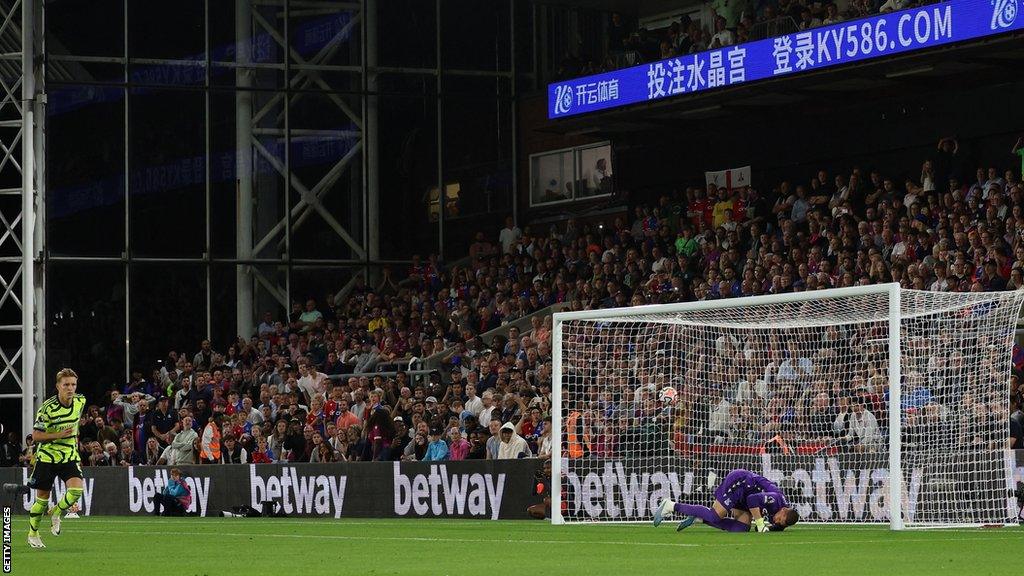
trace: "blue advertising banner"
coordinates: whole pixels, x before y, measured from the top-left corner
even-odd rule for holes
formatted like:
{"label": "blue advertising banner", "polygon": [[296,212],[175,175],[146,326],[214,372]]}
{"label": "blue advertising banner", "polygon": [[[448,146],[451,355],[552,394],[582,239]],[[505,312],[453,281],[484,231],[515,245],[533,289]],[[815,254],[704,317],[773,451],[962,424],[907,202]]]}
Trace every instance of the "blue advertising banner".
{"label": "blue advertising banner", "polygon": [[1024,17],[1018,17],[1021,0],[951,0],[942,3],[825,26],[785,35],[668,59],[605,73],[554,83],[548,86],[548,118],[560,118],[787,75],[795,74],[998,34],[1024,28]]}

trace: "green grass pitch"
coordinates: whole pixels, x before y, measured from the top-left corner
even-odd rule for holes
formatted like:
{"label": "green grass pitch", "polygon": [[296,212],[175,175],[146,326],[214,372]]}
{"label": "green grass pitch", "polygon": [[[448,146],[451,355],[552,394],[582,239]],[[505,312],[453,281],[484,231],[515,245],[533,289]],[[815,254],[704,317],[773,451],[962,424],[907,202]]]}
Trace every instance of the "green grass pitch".
{"label": "green grass pitch", "polygon": [[894,533],[882,527],[831,527],[797,526],[783,533],[729,534],[698,525],[678,534],[671,519],[658,529],[648,525],[608,525],[556,526],[540,521],[418,520],[97,517],[65,520],[60,537],[50,535],[48,517],[39,526],[47,549],[31,550],[26,541],[27,517],[18,515],[13,522],[12,574],[32,575],[138,574],[142,576],[301,574],[444,575],[516,574],[589,575],[606,574],[673,575],[793,574],[798,576],[852,574],[1001,575],[1018,572],[1024,535],[1022,528],[911,531]]}

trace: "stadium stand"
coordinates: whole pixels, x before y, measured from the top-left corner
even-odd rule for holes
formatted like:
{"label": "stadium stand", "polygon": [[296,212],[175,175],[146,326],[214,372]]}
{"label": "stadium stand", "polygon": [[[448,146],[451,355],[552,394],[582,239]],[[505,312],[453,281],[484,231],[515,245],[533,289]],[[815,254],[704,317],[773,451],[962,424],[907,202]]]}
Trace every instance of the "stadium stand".
{"label": "stadium stand", "polygon": [[[334,461],[541,457],[550,456],[551,312],[770,294],[895,281],[907,288],[936,291],[1016,290],[1024,286],[1024,190],[1017,167],[1002,159],[971,169],[961,160],[956,140],[941,139],[933,156],[914,169],[915,178],[900,179],[856,166],[841,174],[794,175],[767,190],[687,187],[661,195],[656,204],[636,206],[631,223],[621,218],[604,227],[570,221],[544,235],[516,227],[510,218],[497,234],[478,233],[465,265],[446,266],[434,255],[415,258],[400,282],[385,274],[375,288],[359,282],[343,302],[294,304],[287,319],[265,314],[255,336],[226,343],[203,342],[195,354],[174,351],[146,377],[138,370],[122,389],[111,391],[107,403],[89,406],[89,420],[81,429],[83,461],[93,465],[217,462]],[[814,451],[842,436],[856,450],[873,450],[885,430],[884,385],[874,374],[862,374],[849,383],[815,383],[806,394],[770,399],[769,421],[755,425],[750,418],[761,379],[782,376],[787,360],[781,345],[767,363],[737,364],[734,394],[710,394],[683,431],[739,450],[756,450],[781,430],[796,450]],[[1014,348],[1011,414],[982,398],[955,412],[993,421],[991,437],[961,439],[935,380],[912,382],[906,433],[912,442],[917,419],[950,419],[949,436],[932,442],[1003,442],[1007,418],[1011,421],[1011,445],[1021,446],[1023,351]],[[625,374],[601,390],[594,386],[584,437],[587,451],[608,456],[642,421],[649,406],[636,398],[640,383]],[[24,465],[29,455],[13,434],[0,451],[4,465]],[[875,425],[853,424],[851,398],[862,400]],[[499,429],[508,422],[514,427],[514,440],[502,444]],[[1020,139],[1010,153],[1024,157]]]}

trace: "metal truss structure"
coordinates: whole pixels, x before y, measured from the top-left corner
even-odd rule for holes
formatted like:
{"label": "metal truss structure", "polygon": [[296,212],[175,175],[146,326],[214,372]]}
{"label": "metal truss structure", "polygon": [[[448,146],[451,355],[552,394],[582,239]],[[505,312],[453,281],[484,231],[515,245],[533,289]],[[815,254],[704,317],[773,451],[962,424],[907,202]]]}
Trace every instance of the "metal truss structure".
{"label": "metal truss structure", "polygon": [[[124,273],[125,379],[132,368],[131,297],[134,265],[202,265],[206,276],[206,337],[211,337],[212,266],[234,267],[237,298],[235,305],[237,335],[254,333],[256,311],[290,306],[295,271],[332,269],[339,273],[337,297],[346,293],[358,277],[371,278],[376,267],[408,262],[381,259],[377,78],[380,74],[433,77],[437,87],[437,190],[444,190],[443,79],[461,76],[501,79],[515,87],[514,9],[510,9],[511,70],[459,70],[442,66],[442,0],[436,0],[436,67],[380,67],[377,12],[382,0],[234,0],[233,46],[211,46],[211,9],[224,7],[204,0],[204,53],[171,59],[132,56],[128,24],[142,5],[123,1],[123,51],[116,55],[84,55],[65,48],[60,39],[45,37],[43,0],[0,0],[0,400],[21,400],[21,432],[28,432],[36,404],[43,399],[47,319],[44,294],[47,272],[52,264],[122,265]],[[53,255],[47,245],[45,173],[46,81],[59,86],[98,86],[124,99],[124,247],[120,255]],[[149,257],[135,250],[129,229],[145,230],[145,222],[132,223],[132,174],[129,101],[153,87],[139,78],[138,70],[186,72],[190,79],[168,87],[204,93],[206,121],[205,167],[206,244],[201,257]],[[233,256],[215,255],[211,238],[211,93],[234,92],[236,228]],[[346,147],[328,162],[302,165],[292,157],[293,143],[343,140]],[[313,228],[320,238],[330,234],[334,248],[327,256],[308,250],[299,258],[292,238]],[[308,122],[309,104],[315,101],[317,110],[330,110],[336,123]],[[102,66],[121,70],[121,80],[95,79],[90,71]],[[445,210],[439,210],[436,251],[445,254]],[[308,35],[312,26],[319,35],[312,43],[291,36]],[[306,122],[298,125],[296,111],[307,107]],[[510,100],[509,109],[514,126],[515,104]],[[46,11],[60,4],[45,4]]]}
{"label": "metal truss structure", "polygon": [[0,386],[5,391],[0,397],[3,401],[20,400],[23,435],[30,429],[37,397],[42,396],[40,367],[43,359],[43,288],[44,276],[38,268],[41,243],[41,188],[44,183],[42,112],[45,101],[39,89],[43,75],[42,66],[41,2],[30,0],[1,0],[0,5],[0,159],[0,314]]}

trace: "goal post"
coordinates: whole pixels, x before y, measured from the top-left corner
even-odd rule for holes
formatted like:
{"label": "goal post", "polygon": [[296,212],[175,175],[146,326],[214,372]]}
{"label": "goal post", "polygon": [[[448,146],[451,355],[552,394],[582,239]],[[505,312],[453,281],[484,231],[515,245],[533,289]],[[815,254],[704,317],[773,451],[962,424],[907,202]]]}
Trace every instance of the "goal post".
{"label": "goal post", "polygon": [[[945,293],[902,290],[897,283],[731,299],[556,313],[552,329],[553,523],[649,521],[659,497],[709,506],[718,481],[734,468],[748,468],[778,483],[806,523],[888,523],[892,529],[937,526],[1001,524],[1012,518],[1007,490],[1013,483],[1008,457],[1008,394],[1013,338],[1024,292]],[[662,398],[665,388],[675,389],[674,399]]]}

